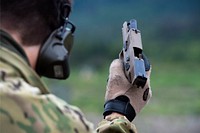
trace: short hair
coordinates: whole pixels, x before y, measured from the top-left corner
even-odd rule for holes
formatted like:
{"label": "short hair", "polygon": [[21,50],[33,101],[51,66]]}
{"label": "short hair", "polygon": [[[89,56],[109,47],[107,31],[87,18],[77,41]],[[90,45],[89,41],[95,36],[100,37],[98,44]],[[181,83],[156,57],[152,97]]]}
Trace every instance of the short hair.
{"label": "short hair", "polygon": [[[70,5],[71,5],[71,0],[1,0],[0,8],[1,26],[2,27],[9,30],[13,31],[13,30],[18,32],[22,40],[22,43],[31,45],[41,43],[39,44],[44,43],[46,37],[47,38],[50,34],[50,33],[61,25],[60,14],[60,4],[64,2]],[[67,10],[67,11],[69,15],[70,10]]]}

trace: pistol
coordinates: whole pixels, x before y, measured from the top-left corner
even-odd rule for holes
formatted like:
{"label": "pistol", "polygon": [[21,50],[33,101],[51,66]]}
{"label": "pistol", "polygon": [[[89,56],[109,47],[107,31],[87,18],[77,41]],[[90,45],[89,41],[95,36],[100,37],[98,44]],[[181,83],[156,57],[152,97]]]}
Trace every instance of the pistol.
{"label": "pistol", "polygon": [[130,83],[137,86],[139,88],[144,88],[145,85],[147,80],[147,77],[145,69],[145,65],[142,52],[143,50],[141,37],[141,33],[137,28],[137,21],[134,19],[133,19],[128,22],[125,21],[123,24],[122,30],[123,42],[123,47],[121,52],[119,56],[123,60],[124,70],[126,76]]}

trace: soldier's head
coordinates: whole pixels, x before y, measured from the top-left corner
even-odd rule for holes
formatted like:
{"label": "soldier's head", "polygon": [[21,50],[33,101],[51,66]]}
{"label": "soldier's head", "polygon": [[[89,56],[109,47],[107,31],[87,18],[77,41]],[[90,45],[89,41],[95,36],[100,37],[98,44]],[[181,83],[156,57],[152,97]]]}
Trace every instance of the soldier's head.
{"label": "soldier's head", "polygon": [[74,32],[75,28],[68,20],[68,17],[70,13],[71,7],[71,0],[1,0],[0,13],[1,21],[0,28],[11,34],[11,35],[22,47],[25,51],[33,68],[37,71],[39,75],[48,77],[53,78],[67,78],[69,74],[68,61],[68,56],[69,50],[66,49],[71,46],[71,44],[63,45],[63,43],[73,43],[67,38],[71,39],[70,35]]}

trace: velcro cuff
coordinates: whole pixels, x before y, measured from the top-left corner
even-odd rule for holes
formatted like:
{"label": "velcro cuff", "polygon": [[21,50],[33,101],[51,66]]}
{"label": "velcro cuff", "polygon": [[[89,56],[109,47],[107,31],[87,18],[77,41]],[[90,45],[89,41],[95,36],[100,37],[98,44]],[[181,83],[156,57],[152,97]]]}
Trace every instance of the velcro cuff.
{"label": "velcro cuff", "polygon": [[119,98],[114,99],[107,101],[104,105],[104,114],[103,112],[104,117],[112,113],[112,112],[116,112],[122,114],[130,121],[131,121],[135,118],[136,114],[134,109],[130,103],[128,97],[124,96],[119,96],[122,97],[126,97],[126,100],[122,100]]}

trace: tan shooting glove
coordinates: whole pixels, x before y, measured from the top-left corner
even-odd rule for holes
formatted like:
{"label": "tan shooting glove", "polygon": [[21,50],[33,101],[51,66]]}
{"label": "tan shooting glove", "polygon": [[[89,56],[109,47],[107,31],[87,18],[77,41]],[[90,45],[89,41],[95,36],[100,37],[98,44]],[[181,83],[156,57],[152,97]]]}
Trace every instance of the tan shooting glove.
{"label": "tan shooting glove", "polygon": [[147,76],[147,80],[146,85],[142,88],[138,88],[130,83],[125,76],[123,66],[122,60],[120,59],[116,59],[111,63],[109,72],[109,76],[105,98],[106,104],[105,102],[104,108],[105,108],[104,112],[104,116],[111,114],[113,112],[117,112],[122,114],[126,116],[131,122],[134,118],[148,102],[151,96],[152,96],[152,92],[150,86],[150,73],[151,69],[147,70],[146,72]]}

